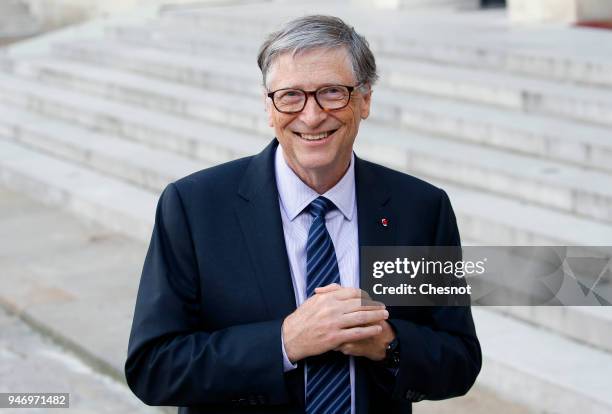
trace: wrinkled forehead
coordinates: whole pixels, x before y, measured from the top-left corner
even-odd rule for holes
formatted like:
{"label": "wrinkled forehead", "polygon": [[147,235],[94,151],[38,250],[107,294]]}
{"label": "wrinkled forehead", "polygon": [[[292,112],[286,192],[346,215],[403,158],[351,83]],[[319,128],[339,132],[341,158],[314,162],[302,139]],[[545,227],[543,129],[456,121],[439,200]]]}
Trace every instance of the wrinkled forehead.
{"label": "wrinkled forehead", "polygon": [[275,57],[269,68],[267,76],[267,85],[269,90],[291,87],[306,89],[312,89],[327,84],[337,84],[352,85],[356,82],[351,59],[347,50],[344,46],[335,48],[315,48],[282,53]]}

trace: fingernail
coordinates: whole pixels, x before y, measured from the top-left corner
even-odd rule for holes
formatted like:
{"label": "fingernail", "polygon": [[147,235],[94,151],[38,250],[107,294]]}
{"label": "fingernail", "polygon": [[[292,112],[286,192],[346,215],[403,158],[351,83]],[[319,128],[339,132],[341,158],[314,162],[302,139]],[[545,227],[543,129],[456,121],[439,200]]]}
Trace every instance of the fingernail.
{"label": "fingernail", "polygon": [[385,309],[384,314],[384,315],[386,319],[389,315],[389,312],[386,310]]}

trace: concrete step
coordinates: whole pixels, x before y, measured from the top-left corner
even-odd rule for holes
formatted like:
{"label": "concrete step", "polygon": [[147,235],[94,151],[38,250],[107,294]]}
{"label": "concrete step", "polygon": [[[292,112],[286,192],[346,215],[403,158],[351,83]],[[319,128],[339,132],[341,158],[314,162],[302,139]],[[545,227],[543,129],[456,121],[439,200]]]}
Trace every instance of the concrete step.
{"label": "concrete step", "polygon": [[[8,352],[0,352],[3,391],[59,391],[70,392],[70,409],[77,413],[176,413],[159,407],[148,407],[136,398],[127,387],[123,371],[139,276],[148,245],[109,230],[108,223],[102,226],[78,219],[71,213],[33,200],[19,190],[19,195],[0,185],[0,269],[0,281],[3,287],[0,293],[0,307],[17,316],[41,336],[47,348],[32,347],[31,335],[22,336],[23,329],[15,330],[3,323],[0,350],[5,351],[4,345],[17,339],[17,347],[9,345]],[[39,166],[47,173],[56,174],[44,163]],[[33,195],[39,199],[46,189]],[[0,154],[4,158],[4,145]]]}
{"label": "concrete step", "polygon": [[[11,68],[5,71],[50,85],[105,98],[114,101],[132,104],[140,108],[146,108],[162,112],[168,112],[191,118],[201,119],[222,125],[249,131],[256,131],[267,136],[272,132],[263,113],[261,100],[249,95],[246,99],[236,94],[195,87],[110,67],[93,66],[87,63],[59,60],[55,58],[16,61]],[[254,102],[260,110],[254,115]]]}
{"label": "concrete step", "polygon": [[[452,192],[464,235],[470,239],[497,243],[520,244],[542,243],[547,244],[608,244],[612,236],[612,226],[539,207],[526,205],[518,201],[444,184]],[[208,136],[202,134],[207,125],[185,120],[177,121],[169,115],[151,113],[142,109],[132,110],[119,104],[107,102],[98,108],[88,105],[88,99],[95,102],[95,98],[79,96],[74,103],[70,93],[64,91],[52,101],[45,101],[40,94],[48,87],[34,85],[35,92],[29,91],[39,100],[26,106],[51,115],[109,132],[123,134],[127,131],[129,136],[135,132],[144,140],[154,146],[178,152],[186,147],[192,150],[186,154],[215,163],[229,160],[246,153],[255,153],[265,145],[267,139],[244,138],[250,145],[234,150],[227,150],[223,154],[212,145],[219,140],[233,144],[242,136],[240,132],[224,129],[221,136],[214,136],[213,143],[197,137]],[[358,144],[358,149],[369,158],[392,166],[398,150],[370,141],[363,141]],[[135,128],[144,123],[148,129],[138,132]],[[13,87],[19,83],[17,79],[11,78]],[[11,95],[16,104],[27,99],[17,99]],[[90,109],[91,114],[78,113]],[[191,134],[184,126],[191,125]],[[160,137],[147,141],[154,134]],[[97,118],[106,122],[96,122]],[[181,135],[175,136],[180,129]],[[501,210],[506,214],[500,215]]]}
{"label": "concrete step", "polygon": [[[52,342],[17,317],[0,308],[0,327],[3,333],[0,343],[0,373],[3,379],[2,384],[2,391],[29,390],[38,389],[69,394],[69,407],[71,412],[110,414],[129,412],[139,414],[161,414],[162,411],[154,407],[149,407],[137,399],[125,384],[95,371],[72,352]],[[15,279],[10,281],[3,280],[3,287],[8,283],[15,284],[19,282]],[[26,409],[26,411],[37,412],[38,410]],[[4,412],[14,411],[1,409]]]}
{"label": "concrete step", "polygon": [[611,131],[610,127],[599,127],[551,117],[463,102],[458,102],[416,93],[395,92],[391,94],[384,90],[377,90],[375,99],[394,110],[397,124],[403,127],[504,150],[575,165],[585,168],[608,172],[612,172],[612,143],[609,138]]}
{"label": "concrete step", "polygon": [[587,344],[612,354],[612,307],[607,306],[596,307],[590,306],[509,306],[488,308],[497,312],[509,315],[533,325],[540,326],[567,337],[577,342]]}
{"label": "concrete step", "polygon": [[373,145],[367,155],[380,160],[386,159],[387,164],[397,167],[404,165],[403,170],[412,171],[416,174],[504,196],[589,219],[610,223],[612,216],[608,211],[612,206],[612,199],[607,196],[612,178],[608,175],[547,161],[530,158],[487,148],[443,141],[430,136],[407,133],[397,134],[393,128],[365,124],[361,128],[362,137],[367,137],[367,145]]}
{"label": "concrete step", "polygon": [[[562,119],[525,113],[521,110],[514,111],[464,102],[454,102],[443,98],[433,97],[418,93],[391,93],[377,88],[376,97],[388,97],[398,108],[393,109],[399,118],[400,124],[411,128],[526,153],[580,165],[586,167],[612,171],[612,143],[609,138],[611,128],[586,125]],[[233,57],[242,56],[258,49],[258,42],[236,36],[229,36],[211,32],[202,33],[202,29],[185,28],[181,31],[168,30],[158,23],[155,27],[111,26],[107,31],[110,37],[134,44],[188,53],[201,54],[207,53],[228,54]],[[53,70],[47,68],[47,75],[52,76]]]}
{"label": "concrete step", "polygon": [[213,52],[217,55],[242,56],[242,57],[250,55],[256,60],[256,54],[263,39],[258,37],[252,37],[235,33],[222,33],[188,25],[171,29],[161,21],[155,20],[139,26],[123,24],[110,26],[105,29],[105,36],[111,40],[124,42],[123,43],[155,48],[163,50],[186,52],[198,55],[205,55]]}
{"label": "concrete step", "polygon": [[152,48],[135,47],[120,43],[107,40],[92,40],[78,42],[60,43],[53,45],[53,54],[63,59],[70,59],[127,70],[137,73],[185,84],[222,91],[246,93],[255,96],[261,96],[261,75],[254,59],[250,62],[221,62],[217,59],[210,56],[192,56],[185,54],[173,53]]}
{"label": "concrete step", "polygon": [[[501,27],[509,23],[495,20],[506,17],[495,12],[479,12],[480,20],[472,19],[467,22],[456,22],[462,18],[452,15],[453,21],[443,14],[434,17],[395,11],[394,16],[374,9],[360,15],[356,10],[348,11],[336,10],[364,31],[378,57],[391,56],[462,66],[499,72],[505,70],[509,72],[535,76],[545,80],[555,79],[560,81],[599,86],[612,86],[612,61],[596,44],[607,43],[606,34],[601,31],[560,27],[547,27],[534,35],[534,30],[512,28],[506,31]],[[263,33],[290,13],[288,9],[279,8],[273,14],[261,17],[268,22],[268,29],[263,21],[254,22],[244,11],[238,16],[218,10],[191,15],[173,15],[166,19],[161,19],[156,36],[165,31],[160,42],[185,32],[200,29],[200,37],[207,36],[213,30],[217,36],[229,35],[233,40],[225,40],[222,44],[231,44],[226,50],[234,50],[234,41],[247,37],[259,39]],[[431,30],[437,24],[445,27],[445,31]],[[197,43],[198,34],[194,34],[189,44]],[[384,34],[378,29],[382,26],[388,27]],[[487,37],[481,34],[486,31]]]}
{"label": "concrete step", "polygon": [[483,367],[478,379],[481,384],[494,389],[502,396],[527,405],[540,412],[570,413],[574,412],[595,413],[609,413],[612,409],[612,394],[608,391],[612,386],[612,354],[577,343],[546,331],[481,308],[473,308],[473,313],[483,352]]}
{"label": "concrete step", "polygon": [[[455,142],[448,142],[405,132],[399,133],[392,128],[363,124],[362,135],[369,143],[382,142],[402,151],[383,161],[396,167],[439,179],[499,193],[584,216],[605,221],[612,221],[612,190],[609,185],[611,179],[609,175],[557,163],[510,154],[486,148],[480,148]],[[181,115],[187,115],[244,129],[251,125],[252,132],[262,132],[269,136],[270,131],[263,123],[263,118],[257,109],[261,104],[255,99],[228,98],[223,94],[217,94],[165,83],[115,71],[62,63],[37,63],[33,65],[25,65],[18,71],[52,83],[77,89],[163,111],[168,109]],[[43,76],[45,68],[52,71],[51,78]],[[443,166],[455,165],[452,174]],[[215,108],[208,117],[205,109],[210,107]],[[445,145],[445,151],[440,153],[440,145]]]}
{"label": "concrete step", "polygon": [[[392,56],[495,71],[513,73],[580,84],[612,87],[612,61],[609,57],[612,50],[607,44],[607,33],[597,30],[549,24],[538,27],[524,27],[510,26],[505,13],[496,11],[482,11],[452,15],[451,19],[443,13],[426,15],[400,10],[388,11],[371,9],[365,10],[332,10],[332,14],[345,16],[347,20],[365,34],[377,56]],[[243,11],[236,9],[224,13],[219,9],[202,13],[180,14],[167,14],[153,24],[129,30],[110,31],[113,35],[129,41],[142,41],[147,30],[163,45],[182,48],[186,44],[203,44],[205,36],[214,35],[226,37],[221,44],[234,44],[232,40],[245,39],[246,52],[257,50],[257,45],[253,48],[246,37],[260,39],[267,30],[292,13],[280,7],[256,21]],[[184,33],[193,34],[187,39],[182,38]],[[380,27],[388,28],[383,33]],[[436,31],[435,27],[445,27]]]}
{"label": "concrete step", "polygon": [[465,69],[401,59],[384,58],[379,60],[381,67],[381,85],[388,87],[458,100],[498,106],[531,113],[549,115],[612,127],[612,98],[609,91],[595,87],[572,85],[546,80],[526,79],[516,75],[500,74],[477,69]]}
{"label": "concrete step", "polygon": [[[467,189],[446,183],[442,183],[435,179],[430,181],[440,186],[448,192],[452,200],[455,212],[458,218],[462,235],[467,238],[483,244],[518,245],[580,245],[589,246],[601,245],[608,246],[612,240],[612,228],[607,224],[584,219],[572,215],[518,202],[510,199]],[[357,144],[358,149],[362,144]],[[374,161],[383,162],[379,159]]]}
{"label": "concrete step", "polygon": [[242,132],[135,107],[88,96],[29,82],[15,77],[0,74],[0,101],[45,115],[76,123],[87,128],[113,135],[123,137],[136,142],[142,142],[152,147],[166,150],[212,163],[217,163],[255,153],[262,148],[260,143],[269,141],[263,138],[253,140],[253,136]]}
{"label": "concrete step", "polygon": [[[605,40],[606,34],[601,31],[592,31],[588,29],[567,28],[565,33],[560,33],[555,41],[563,40],[564,35],[572,38],[573,49],[555,50],[554,40],[545,32],[540,32],[530,38],[523,38],[519,41],[502,37],[498,35],[484,40],[481,33],[471,33],[452,37],[457,33],[430,33],[434,36],[423,36],[416,33],[409,37],[402,33],[392,40],[380,40],[376,43],[378,52],[385,55],[417,60],[517,74],[578,84],[612,88],[612,62],[608,54],[594,51],[593,45]],[[579,47],[595,52],[589,55],[580,55]],[[582,34],[580,42],[576,42],[575,34]],[[542,38],[548,38],[546,43],[542,44]],[[506,45],[511,42],[515,43],[510,47]]]}
{"label": "concrete step", "polygon": [[103,225],[115,231],[143,240],[148,240],[151,234],[157,196],[156,194],[77,165],[64,162],[30,149],[0,139],[0,181],[4,186],[46,203],[57,205],[86,219]]}
{"label": "concrete step", "polygon": [[[608,92],[595,87],[569,85],[558,82],[523,78],[513,75],[493,73],[481,70],[446,67],[434,64],[387,57],[378,59],[381,76],[379,89],[400,90],[511,109],[515,111],[546,115],[612,127],[612,99]],[[259,95],[261,91],[259,73],[253,61],[223,59],[222,63],[203,56],[195,57],[182,53],[143,47],[130,47],[117,42],[105,41],[57,44],[54,50],[59,56],[128,69],[140,73],[204,87]]]}
{"label": "concrete step", "polygon": [[4,115],[0,120],[0,134],[12,141],[58,158],[66,159],[109,176],[121,179],[159,194],[170,182],[211,165],[169,152],[158,150],[123,139],[78,127],[62,122],[6,106],[0,104],[0,111]]}

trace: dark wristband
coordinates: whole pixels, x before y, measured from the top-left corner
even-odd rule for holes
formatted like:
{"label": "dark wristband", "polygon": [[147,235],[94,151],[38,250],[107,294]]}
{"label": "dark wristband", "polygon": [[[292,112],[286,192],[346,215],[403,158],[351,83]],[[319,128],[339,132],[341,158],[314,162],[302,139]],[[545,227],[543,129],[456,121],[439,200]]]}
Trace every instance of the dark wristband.
{"label": "dark wristband", "polygon": [[399,340],[397,336],[387,345],[385,353],[385,357],[383,363],[387,368],[394,369],[399,368],[400,362]]}

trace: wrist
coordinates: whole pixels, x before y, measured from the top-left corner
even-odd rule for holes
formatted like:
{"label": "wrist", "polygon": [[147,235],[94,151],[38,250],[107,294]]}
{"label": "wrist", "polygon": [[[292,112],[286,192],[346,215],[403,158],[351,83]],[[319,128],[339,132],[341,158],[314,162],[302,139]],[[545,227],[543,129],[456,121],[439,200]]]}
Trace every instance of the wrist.
{"label": "wrist", "polygon": [[400,345],[399,340],[392,325],[385,321],[385,323],[388,327],[390,332],[385,339],[389,341],[385,342],[386,346],[385,351],[385,356],[382,362],[387,368],[391,369],[395,369],[399,368],[400,362]]}
{"label": "wrist", "polygon": [[290,329],[288,321],[290,317],[289,315],[283,322],[281,326],[281,337],[282,343],[284,347],[284,351],[286,356],[291,363],[294,364],[300,359],[293,344],[291,340]]}

